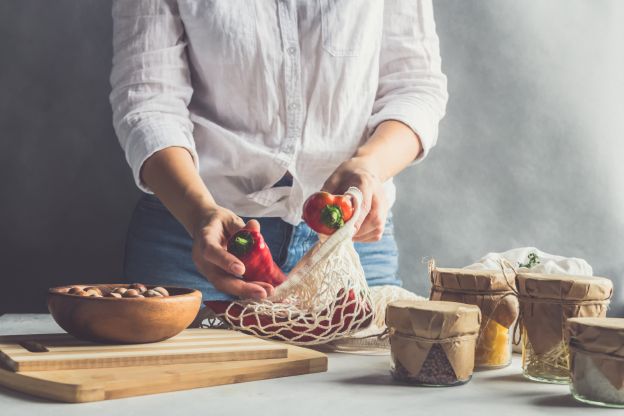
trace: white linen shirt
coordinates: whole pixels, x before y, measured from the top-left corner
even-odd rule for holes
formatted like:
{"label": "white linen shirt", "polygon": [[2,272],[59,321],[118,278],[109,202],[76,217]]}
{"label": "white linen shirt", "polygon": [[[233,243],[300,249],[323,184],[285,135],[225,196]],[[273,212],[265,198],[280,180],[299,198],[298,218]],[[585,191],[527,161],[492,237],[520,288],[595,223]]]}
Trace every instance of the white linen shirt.
{"label": "white linen shirt", "polygon": [[[140,167],[149,156],[165,147],[178,146],[188,149],[216,202],[243,217],[279,217],[292,224],[299,224],[304,198],[319,190],[330,174],[365,142],[378,124],[390,119],[403,122],[419,135],[423,146],[422,159],[436,143],[439,120],[443,117],[447,100],[446,79],[442,71],[431,0],[115,0],[113,5],[114,37],[111,104],[116,132],[138,186],[145,192],[150,192],[140,181]],[[293,187],[272,187],[288,171],[293,175]],[[395,189],[391,180],[384,184],[390,204],[395,200]]]}

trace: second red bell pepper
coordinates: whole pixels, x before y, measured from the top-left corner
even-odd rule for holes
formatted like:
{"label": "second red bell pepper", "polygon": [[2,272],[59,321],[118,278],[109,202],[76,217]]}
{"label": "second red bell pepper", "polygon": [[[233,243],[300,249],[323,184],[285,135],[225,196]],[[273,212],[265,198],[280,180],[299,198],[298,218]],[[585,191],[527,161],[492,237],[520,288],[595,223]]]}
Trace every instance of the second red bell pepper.
{"label": "second red bell pepper", "polygon": [[[205,301],[204,304],[217,315],[224,319],[227,313],[227,320],[236,327],[246,327],[253,326],[257,332],[253,335],[262,334],[280,340],[289,339],[302,343],[318,341],[319,337],[328,338],[337,333],[342,333],[368,327],[372,319],[372,305],[368,302],[363,294],[357,295],[352,288],[346,291],[342,288],[338,293],[334,302],[327,308],[323,310],[318,314],[298,314],[294,317],[284,316],[259,315],[247,314],[242,306],[228,301]],[[311,322],[317,323],[316,327],[309,327]],[[358,322],[366,317],[363,322]],[[279,336],[274,334],[279,332]]]}
{"label": "second red bell pepper", "polygon": [[334,195],[327,192],[317,192],[310,196],[304,204],[302,217],[306,224],[315,231],[321,234],[330,235],[343,226],[353,215],[354,209],[350,197],[343,195]]}
{"label": "second red bell pepper", "polygon": [[276,287],[285,281],[287,278],[273,259],[268,246],[265,242],[263,237],[258,230],[246,227],[233,234],[228,241],[227,250],[241,260],[245,267],[244,279],[250,281],[266,282]]}

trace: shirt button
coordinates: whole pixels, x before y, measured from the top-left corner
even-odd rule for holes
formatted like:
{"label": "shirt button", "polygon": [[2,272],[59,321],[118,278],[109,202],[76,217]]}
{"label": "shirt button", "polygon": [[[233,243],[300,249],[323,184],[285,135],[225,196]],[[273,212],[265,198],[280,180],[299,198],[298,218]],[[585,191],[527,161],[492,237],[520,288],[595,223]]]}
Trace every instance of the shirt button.
{"label": "shirt button", "polygon": [[291,46],[287,50],[288,54],[293,55],[296,53],[296,48]]}
{"label": "shirt button", "polygon": [[297,110],[299,107],[300,106],[296,103],[292,103],[288,105],[288,109],[291,110]]}

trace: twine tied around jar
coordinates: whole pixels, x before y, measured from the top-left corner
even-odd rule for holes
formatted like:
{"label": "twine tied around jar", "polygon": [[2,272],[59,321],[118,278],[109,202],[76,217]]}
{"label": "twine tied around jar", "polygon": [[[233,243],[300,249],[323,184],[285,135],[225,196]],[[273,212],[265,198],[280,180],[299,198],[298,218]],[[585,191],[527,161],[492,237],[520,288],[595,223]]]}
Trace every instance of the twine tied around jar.
{"label": "twine tied around jar", "polygon": [[576,342],[572,341],[569,344],[569,350],[574,351],[580,352],[586,355],[602,359],[614,360],[615,361],[624,361],[624,357],[609,353],[605,352],[601,352],[591,351],[579,345]]}
{"label": "twine tied around jar", "polygon": [[[516,286],[512,286],[509,282],[506,272],[506,266],[512,270],[514,274],[512,281],[516,284],[517,270],[514,265],[509,262],[506,258],[501,257],[497,260],[501,268],[501,271],[510,290],[511,290],[510,294],[518,299],[519,302],[522,297],[519,293]],[[522,308],[519,309],[518,317],[513,327],[512,340],[513,345],[519,345],[521,340],[521,334],[519,330],[523,317]]]}
{"label": "twine tied around jar", "polygon": [[[548,304],[561,306],[560,311],[560,317],[561,339],[565,340],[565,324],[568,317],[566,313],[565,306],[571,306],[579,308],[592,305],[603,306],[608,305],[612,294],[612,287],[608,296],[604,299],[588,299],[590,300],[576,299],[546,298],[538,298],[521,294],[518,285],[518,269],[505,258],[499,258],[498,262],[502,272],[509,287],[514,296],[518,298],[520,305],[518,318],[514,326],[514,336],[513,341],[514,345],[518,345],[521,340],[521,333],[519,329],[522,325],[526,326],[524,309],[523,304]],[[514,274],[512,279],[515,283],[515,287],[510,284],[506,274],[510,268]]]}
{"label": "twine tied around jar", "polygon": [[[493,295],[497,296],[497,300],[493,305],[490,312],[486,316],[480,328],[487,328],[498,308],[508,296],[519,297],[516,288],[510,284],[509,279],[505,273],[503,263],[504,260],[514,271],[514,276],[512,280],[515,282],[515,277],[516,271],[510,263],[504,258],[498,259],[503,269],[503,276],[508,289],[469,290],[465,289],[457,289],[440,286],[434,282],[433,273],[436,268],[436,263],[434,258],[428,260],[428,271],[431,284],[430,299],[435,291],[450,293],[474,295],[479,296],[489,296]],[[484,332],[480,330],[476,342],[478,346],[481,342],[481,338]],[[515,326],[516,326],[521,318],[517,317]]]}
{"label": "twine tied around jar", "polygon": [[405,339],[420,342],[432,344],[443,344],[474,339],[478,336],[475,334],[468,334],[438,339],[433,339],[419,336],[412,334],[406,334],[398,332],[393,328],[390,328],[383,332],[387,333],[387,337],[393,337]]}

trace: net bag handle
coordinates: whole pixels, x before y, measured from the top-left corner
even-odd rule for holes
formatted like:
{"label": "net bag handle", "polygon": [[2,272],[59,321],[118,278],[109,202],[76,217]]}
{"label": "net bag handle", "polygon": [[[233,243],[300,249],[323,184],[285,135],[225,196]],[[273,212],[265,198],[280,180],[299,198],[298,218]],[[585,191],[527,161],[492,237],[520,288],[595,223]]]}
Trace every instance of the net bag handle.
{"label": "net bag handle", "polygon": [[353,197],[354,207],[354,211],[353,215],[344,225],[331,235],[325,241],[321,241],[311,249],[289,274],[287,280],[276,288],[273,295],[267,299],[275,301],[282,299],[304,280],[314,266],[331,254],[338,245],[348,239],[352,239],[356,232],[355,224],[359,218],[363,197],[362,191],[355,187],[350,187],[344,194]]}

